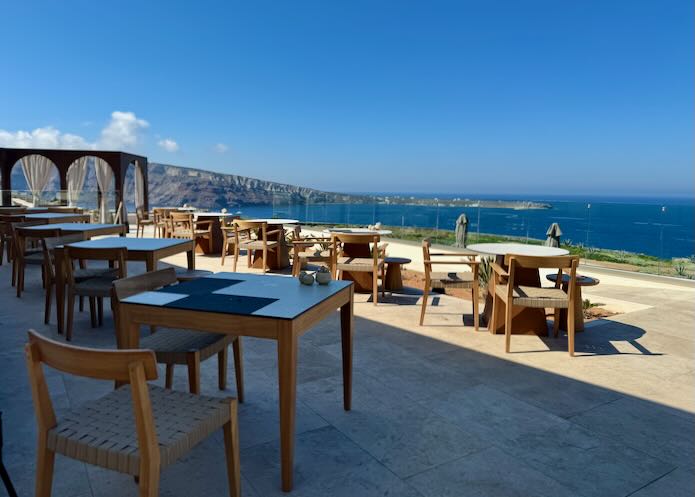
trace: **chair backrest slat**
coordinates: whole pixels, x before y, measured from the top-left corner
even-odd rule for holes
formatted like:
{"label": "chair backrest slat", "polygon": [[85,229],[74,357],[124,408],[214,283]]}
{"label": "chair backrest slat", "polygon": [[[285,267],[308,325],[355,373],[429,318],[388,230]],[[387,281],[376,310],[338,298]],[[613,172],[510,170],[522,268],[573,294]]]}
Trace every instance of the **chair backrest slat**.
{"label": "chair backrest slat", "polygon": [[155,354],[149,350],[106,350],[74,346],[55,341],[30,330],[28,346],[38,352],[38,360],[54,369],[73,375],[95,379],[128,382],[130,378],[130,365],[134,363],[142,363],[148,381],[157,379],[158,375]]}
{"label": "chair backrest slat", "polygon": [[545,256],[541,257],[537,256],[525,256],[510,254],[505,254],[505,264],[509,265],[512,258],[517,266],[529,269],[539,269],[543,268],[550,269],[567,269],[571,268],[573,261],[579,259],[579,257],[570,255],[564,256]]}
{"label": "chair backrest slat", "polygon": [[172,285],[178,282],[174,268],[166,268],[159,270],[149,272],[115,281],[113,290],[116,302],[119,302],[125,298],[142,292],[155,290]]}

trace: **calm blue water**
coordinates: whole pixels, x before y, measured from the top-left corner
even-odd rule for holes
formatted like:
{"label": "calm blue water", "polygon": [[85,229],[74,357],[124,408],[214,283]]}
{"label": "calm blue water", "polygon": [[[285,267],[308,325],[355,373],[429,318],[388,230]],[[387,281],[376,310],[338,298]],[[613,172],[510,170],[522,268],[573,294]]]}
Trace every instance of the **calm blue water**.
{"label": "calm blue water", "polygon": [[692,199],[595,199],[589,200],[541,200],[552,205],[552,209],[532,210],[391,205],[377,204],[329,204],[291,205],[278,203],[274,206],[240,207],[244,216],[269,216],[294,218],[304,222],[342,223],[364,225],[380,222],[385,225],[435,228],[453,230],[458,216],[464,211],[469,219],[469,231],[544,239],[547,228],[553,222],[558,222],[563,232],[563,239],[588,246],[642,253],[662,257],[687,257],[695,254],[694,223],[695,204]]}

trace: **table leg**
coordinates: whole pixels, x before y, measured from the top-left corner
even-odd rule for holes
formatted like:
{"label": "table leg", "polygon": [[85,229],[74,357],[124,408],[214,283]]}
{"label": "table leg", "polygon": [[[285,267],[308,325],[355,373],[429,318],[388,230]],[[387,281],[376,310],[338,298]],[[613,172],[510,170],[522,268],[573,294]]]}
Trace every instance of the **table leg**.
{"label": "table leg", "polygon": [[64,297],[65,293],[64,264],[64,250],[61,246],[54,249],[55,278],[56,294],[56,310],[58,333],[63,335],[64,329],[64,318],[65,306]]}
{"label": "table leg", "polygon": [[295,431],[296,397],[296,378],[298,338],[292,327],[291,322],[280,327],[278,334],[278,366],[280,417],[280,437],[282,490],[288,492],[292,490],[293,484],[293,464]]}
{"label": "table leg", "polygon": [[195,249],[190,249],[192,250],[187,251],[187,261],[188,269],[190,270],[194,270],[195,268]]}
{"label": "table leg", "polygon": [[351,410],[352,384],[352,368],[353,346],[353,290],[351,286],[350,291],[350,298],[349,302],[343,305],[340,310],[341,318],[341,333],[342,355],[343,380],[344,402],[344,410],[348,411]]}
{"label": "table leg", "polygon": [[145,260],[146,264],[146,270],[147,272],[151,272],[156,270],[158,261],[156,257],[155,257],[153,253],[148,253]]}

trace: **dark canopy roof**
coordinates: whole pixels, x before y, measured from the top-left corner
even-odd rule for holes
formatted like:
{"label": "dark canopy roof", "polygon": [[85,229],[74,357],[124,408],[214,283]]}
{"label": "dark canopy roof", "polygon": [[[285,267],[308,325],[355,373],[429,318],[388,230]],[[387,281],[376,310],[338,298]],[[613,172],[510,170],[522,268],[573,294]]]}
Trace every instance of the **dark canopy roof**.
{"label": "dark canopy roof", "polygon": [[110,165],[114,173],[114,181],[116,192],[116,202],[117,206],[122,200],[122,194],[127,170],[130,163],[135,163],[139,166],[143,176],[145,192],[145,203],[144,208],[148,210],[148,182],[147,167],[148,161],[146,157],[119,151],[83,150],[50,149],[12,148],[0,148],[0,173],[2,177],[1,189],[3,190],[2,205],[10,205],[11,177],[11,171],[14,165],[23,157],[35,154],[41,155],[52,161],[58,168],[61,190],[67,190],[67,172],[71,164],[81,157],[90,156],[101,158]]}

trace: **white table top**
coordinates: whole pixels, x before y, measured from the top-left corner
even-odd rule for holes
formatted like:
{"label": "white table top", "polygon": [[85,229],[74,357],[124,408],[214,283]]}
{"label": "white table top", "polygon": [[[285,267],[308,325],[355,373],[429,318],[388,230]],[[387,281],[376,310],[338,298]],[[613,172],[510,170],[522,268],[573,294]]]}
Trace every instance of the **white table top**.
{"label": "white table top", "polygon": [[392,230],[382,230],[384,229],[376,230],[370,230],[366,228],[329,228],[323,231],[326,233],[335,233],[358,234],[374,234],[386,236],[392,234]]}
{"label": "white table top", "polygon": [[87,214],[73,213],[64,213],[48,212],[43,213],[35,213],[25,214],[25,218],[30,219],[51,219],[70,218],[83,217]]}
{"label": "white table top", "polygon": [[236,215],[230,212],[197,212],[193,214],[197,217],[231,217]]}
{"label": "white table top", "polygon": [[191,240],[184,239],[142,238],[130,238],[113,236],[72,243],[67,246],[82,248],[119,248],[124,247],[131,251],[154,251],[179,245],[190,244]]}
{"label": "white table top", "polygon": [[537,256],[544,257],[568,255],[569,251],[565,249],[538,245],[532,245],[516,243],[482,243],[480,244],[473,244],[466,247],[468,249],[483,254],[496,255],[500,256],[508,254],[527,256]]}
{"label": "white table top", "polygon": [[110,230],[117,227],[121,227],[124,225],[112,224],[84,223],[58,223],[54,224],[29,226],[22,229],[29,230],[58,229],[62,231],[71,232],[93,231],[104,230]]}
{"label": "white table top", "polygon": [[[333,280],[327,285],[301,285],[297,278],[280,276],[243,273],[222,272],[194,280],[197,290],[193,295],[201,296],[200,286],[205,284],[205,280],[231,280],[229,285],[211,289],[207,295],[249,297],[272,299],[270,303],[250,312],[235,312],[233,302],[228,307],[216,310],[201,308],[180,307],[205,312],[219,312],[285,319],[293,319],[352,284],[350,281]],[[123,299],[124,303],[177,308],[176,302],[192,296],[184,291],[186,287],[180,289],[181,293],[168,292],[164,289],[152,292],[145,292]]]}
{"label": "white table top", "polygon": [[254,222],[266,222],[267,224],[278,225],[282,224],[285,225],[299,224],[299,221],[295,219],[278,219],[268,218],[264,219],[260,218],[258,219],[249,219],[247,220],[245,219],[241,221]]}

